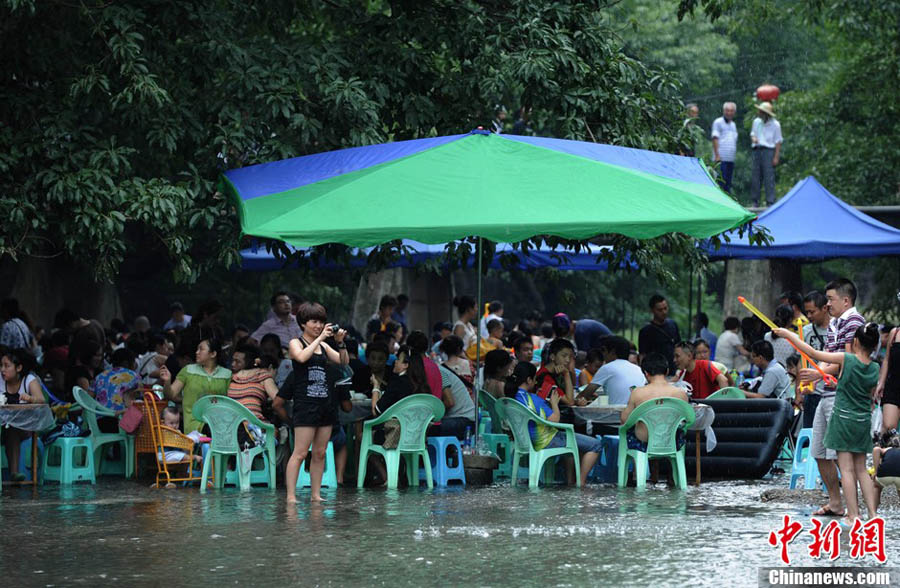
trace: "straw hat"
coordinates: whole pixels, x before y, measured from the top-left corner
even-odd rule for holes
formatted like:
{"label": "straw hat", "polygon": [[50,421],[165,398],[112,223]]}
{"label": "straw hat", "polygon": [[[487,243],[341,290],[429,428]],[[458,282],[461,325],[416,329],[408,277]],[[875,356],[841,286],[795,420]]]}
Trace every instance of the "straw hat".
{"label": "straw hat", "polygon": [[756,109],[769,115],[770,117],[775,118],[775,114],[773,109],[771,103],[767,101],[765,101],[756,105]]}

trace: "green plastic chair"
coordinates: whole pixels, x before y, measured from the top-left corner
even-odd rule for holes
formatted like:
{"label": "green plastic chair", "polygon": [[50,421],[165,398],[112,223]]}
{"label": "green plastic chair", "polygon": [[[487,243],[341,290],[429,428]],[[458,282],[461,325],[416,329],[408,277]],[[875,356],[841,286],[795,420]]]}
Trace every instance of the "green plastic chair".
{"label": "green plastic chair", "polygon": [[245,420],[265,431],[266,439],[265,447],[254,447],[248,450],[251,463],[258,454],[263,454],[269,474],[267,488],[275,489],[275,425],[262,422],[243,405],[235,400],[222,395],[206,395],[196,401],[193,408],[194,418],[208,425],[211,433],[211,440],[208,453],[204,459],[200,489],[202,494],[206,492],[211,461],[215,460],[215,470],[214,483],[217,488],[223,488],[226,476],[226,457],[233,455],[236,459],[236,467],[241,491],[249,490],[251,483],[250,472],[246,472],[240,466],[240,455],[242,451],[239,446],[237,436],[238,428]]}
{"label": "green plastic chair", "polygon": [[73,395],[77,404],[81,407],[83,420],[88,426],[93,447],[95,472],[100,475],[104,456],[103,446],[114,444],[122,444],[123,460],[125,464],[125,477],[130,478],[134,476],[135,465],[134,436],[123,433],[105,433],[100,431],[97,421],[97,416],[104,416],[117,417],[115,411],[101,405],[87,392],[78,386],[73,386]]}
{"label": "green plastic chair", "polygon": [[719,390],[710,395],[706,399],[720,400],[725,399],[746,399],[746,396],[743,391],[735,387],[727,387]]}
{"label": "green plastic chair", "polygon": [[[580,461],[573,424],[551,422],[539,416],[529,408],[514,399],[507,398],[497,400],[497,405],[503,411],[505,419],[512,431],[514,445],[511,476],[513,486],[518,482],[520,461],[527,455],[529,464],[529,488],[538,488],[541,472],[546,461],[552,457],[564,455],[572,455],[574,460],[576,484],[580,486]],[[566,446],[558,448],[546,448],[535,451],[528,426],[530,422],[548,426],[566,433]]]}
{"label": "green plastic chair", "polygon": [[499,412],[497,406],[497,400],[489,393],[484,390],[478,390],[478,405],[489,413],[491,420],[491,429],[490,433],[497,434],[503,433],[502,428],[502,417]]}
{"label": "green plastic chair", "polygon": [[[443,417],[445,410],[443,403],[432,394],[413,394],[397,402],[376,419],[364,421],[359,458],[357,486],[362,489],[364,483],[369,452],[377,453],[385,458],[388,476],[387,486],[390,490],[398,487],[400,459],[405,458],[407,477],[410,486],[418,485],[419,461],[421,457],[426,475],[428,489],[434,488],[430,460],[426,444],[426,430],[430,422],[439,420]],[[391,420],[396,418],[400,424],[400,439],[397,448],[387,449],[373,442],[373,427]]]}
{"label": "green plastic chair", "polygon": [[[619,427],[618,464],[618,487],[625,487],[627,475],[627,461],[630,456],[635,465],[635,475],[638,488],[645,488],[650,459],[666,458],[670,460],[676,485],[681,489],[686,489],[687,483],[684,459],[684,447],[676,449],[676,433],[679,428],[686,432],[695,420],[695,413],[690,404],[682,400],[674,398],[658,398],[646,401],[633,410],[626,423]],[[636,426],[639,421],[644,422],[648,430],[648,446],[646,452],[629,449],[626,440],[626,432]]]}

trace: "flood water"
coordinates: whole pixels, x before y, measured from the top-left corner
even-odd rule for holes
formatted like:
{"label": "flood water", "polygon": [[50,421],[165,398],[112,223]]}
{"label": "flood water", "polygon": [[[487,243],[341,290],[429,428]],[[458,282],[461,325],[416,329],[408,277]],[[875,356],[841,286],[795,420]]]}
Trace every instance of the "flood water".
{"label": "flood water", "polygon": [[[777,551],[767,545],[768,532],[780,525],[782,514],[790,514],[804,524],[804,536],[789,546],[794,565],[831,565],[806,555],[811,506],[759,502],[763,489],[788,485],[786,475],[771,481],[712,482],[680,492],[658,485],[643,491],[591,484],[585,489],[550,487],[534,490],[500,483],[486,488],[323,490],[327,503],[311,507],[303,491],[295,508],[287,506],[282,492],[256,488],[244,494],[232,488],[203,495],[196,489],[156,490],[140,482],[101,477],[97,485],[45,486],[37,490],[4,488],[0,505],[0,565],[3,586],[90,585],[114,583],[125,585],[299,584],[304,585],[575,585],[642,586],[757,585],[757,567],[780,565]],[[895,512],[886,511],[888,566],[900,560]],[[845,531],[840,565],[852,565]]]}

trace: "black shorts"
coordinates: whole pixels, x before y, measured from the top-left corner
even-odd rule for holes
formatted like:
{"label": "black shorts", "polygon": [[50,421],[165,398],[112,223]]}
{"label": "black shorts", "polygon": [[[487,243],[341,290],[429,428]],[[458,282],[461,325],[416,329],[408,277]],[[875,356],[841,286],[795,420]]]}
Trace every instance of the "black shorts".
{"label": "black shorts", "polygon": [[882,400],[882,404],[890,404],[900,406],[900,383],[889,380],[885,385]]}
{"label": "black shorts", "polygon": [[293,427],[313,427],[332,426],[338,423],[338,416],[334,406],[331,402],[319,402],[304,400],[295,400],[293,406],[293,412],[292,423]]}

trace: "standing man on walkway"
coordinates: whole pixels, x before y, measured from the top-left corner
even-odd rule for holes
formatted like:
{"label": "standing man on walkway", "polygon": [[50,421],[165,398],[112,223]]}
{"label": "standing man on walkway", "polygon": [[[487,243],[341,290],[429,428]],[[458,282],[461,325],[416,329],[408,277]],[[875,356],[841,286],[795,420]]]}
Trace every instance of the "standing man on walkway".
{"label": "standing man on walkway", "polygon": [[681,339],[677,324],[672,320],[668,318],[669,308],[667,300],[659,294],[654,294],[649,301],[649,306],[652,316],[651,321],[639,331],[639,350],[641,360],[651,353],[659,353],[664,356],[669,364],[669,375],[675,374],[674,353],[675,346]]}
{"label": "standing man on walkway", "polygon": [[730,193],[732,184],[736,153],[738,133],[734,118],[736,111],[736,106],[734,102],[724,102],[723,107],[723,116],[718,118],[713,122],[711,135],[713,149],[714,161],[720,162],[720,169],[721,177],[718,184],[725,192]]}
{"label": "standing man on walkway", "polygon": [[783,141],[780,124],[776,119],[771,103],[763,102],[756,106],[759,116],[753,120],[751,131],[752,155],[751,194],[751,202],[757,202],[760,197],[760,181],[764,183],[766,195],[766,206],[772,206],[775,201],[775,167],[779,164],[781,145]]}

